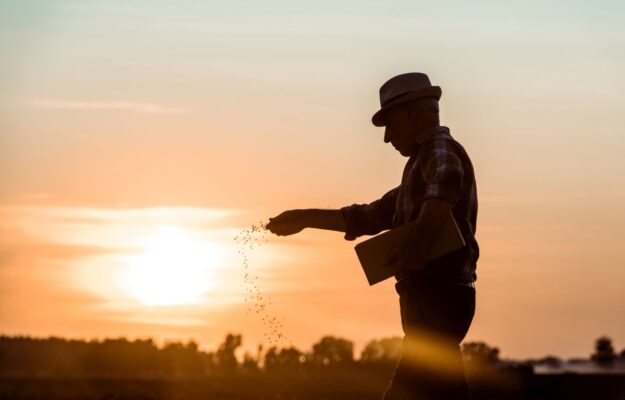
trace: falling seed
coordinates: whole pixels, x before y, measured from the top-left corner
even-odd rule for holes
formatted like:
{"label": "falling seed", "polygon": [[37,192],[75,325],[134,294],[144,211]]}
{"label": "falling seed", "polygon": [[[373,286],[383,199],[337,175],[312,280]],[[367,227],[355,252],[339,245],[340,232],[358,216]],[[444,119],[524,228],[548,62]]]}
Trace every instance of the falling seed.
{"label": "falling seed", "polygon": [[273,303],[270,297],[262,293],[258,285],[259,277],[257,274],[251,275],[249,261],[248,252],[269,241],[266,228],[266,224],[262,221],[257,225],[253,225],[249,228],[242,231],[235,237],[235,241],[239,246],[238,254],[242,257],[243,273],[243,279],[246,286],[245,290],[247,294],[245,301],[249,301],[251,306],[248,310],[248,314],[252,311],[258,315],[265,330],[262,336],[266,337],[270,344],[280,344],[284,346],[286,335],[282,332],[284,317],[279,318],[271,314],[271,306]]}

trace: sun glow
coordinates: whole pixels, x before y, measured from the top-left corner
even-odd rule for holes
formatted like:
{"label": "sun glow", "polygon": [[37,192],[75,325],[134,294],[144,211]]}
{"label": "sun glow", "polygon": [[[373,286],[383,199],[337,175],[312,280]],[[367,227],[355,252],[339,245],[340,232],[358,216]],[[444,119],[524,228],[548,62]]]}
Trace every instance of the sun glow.
{"label": "sun glow", "polygon": [[196,237],[189,231],[176,226],[162,226],[157,228],[155,234],[142,241],[143,253],[125,257],[129,269],[125,279],[126,286],[130,293],[142,303],[150,306],[165,305],[195,304],[202,301],[203,295],[215,286],[214,279],[214,271],[218,263],[219,250],[210,243]]}

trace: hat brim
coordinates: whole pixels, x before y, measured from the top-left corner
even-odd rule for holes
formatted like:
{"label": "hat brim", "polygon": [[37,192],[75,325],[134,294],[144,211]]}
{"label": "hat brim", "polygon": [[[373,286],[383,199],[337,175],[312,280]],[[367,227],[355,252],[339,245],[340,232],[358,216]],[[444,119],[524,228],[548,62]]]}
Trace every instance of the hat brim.
{"label": "hat brim", "polygon": [[422,98],[434,97],[438,100],[440,99],[442,92],[441,88],[438,86],[431,86],[429,87],[415,91],[399,97],[393,100],[385,105],[373,115],[372,120],[373,125],[380,127],[385,126],[384,116],[384,112],[393,107],[405,103]]}

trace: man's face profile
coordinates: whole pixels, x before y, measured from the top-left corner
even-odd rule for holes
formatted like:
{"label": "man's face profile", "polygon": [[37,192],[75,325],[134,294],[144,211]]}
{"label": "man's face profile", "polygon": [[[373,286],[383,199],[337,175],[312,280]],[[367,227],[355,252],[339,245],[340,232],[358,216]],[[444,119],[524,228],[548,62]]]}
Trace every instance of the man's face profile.
{"label": "man's face profile", "polygon": [[384,111],[383,117],[385,124],[385,128],[384,143],[391,143],[396,150],[402,155],[406,157],[410,157],[416,153],[419,146],[415,140],[420,133],[426,130],[439,125],[438,112],[438,101],[428,98],[401,104]]}
{"label": "man's face profile", "polygon": [[396,150],[406,157],[410,156],[417,147],[414,139],[419,132],[418,126],[419,116],[414,104],[410,104],[401,105],[391,108],[384,112],[385,129],[384,142],[391,143]]}

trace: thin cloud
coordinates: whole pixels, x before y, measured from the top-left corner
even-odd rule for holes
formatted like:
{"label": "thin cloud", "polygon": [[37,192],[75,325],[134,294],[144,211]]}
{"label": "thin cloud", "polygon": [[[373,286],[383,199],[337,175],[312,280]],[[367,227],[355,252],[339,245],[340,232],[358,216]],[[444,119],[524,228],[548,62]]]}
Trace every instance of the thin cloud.
{"label": "thin cloud", "polygon": [[56,217],[67,221],[72,219],[95,222],[148,222],[156,220],[183,223],[198,223],[219,220],[235,215],[241,211],[236,209],[227,209],[192,207],[166,207],[116,208],[76,207],[50,206],[0,206],[0,211],[5,210],[9,211],[14,210],[34,214],[42,218]]}
{"label": "thin cloud", "polygon": [[79,248],[70,248],[42,246],[22,251],[21,255],[45,252],[46,258],[55,258],[66,259],[76,257],[105,255],[109,253],[131,253],[138,246],[141,238],[151,235],[162,226],[178,226],[182,229],[190,229],[205,240],[222,243],[233,238],[238,229],[232,225],[231,217],[238,215],[239,210],[227,209],[191,207],[106,208],[88,207],[10,205],[0,206],[0,259],[15,255],[15,251],[2,247],[3,243],[15,247],[46,243],[75,246],[87,246]]}
{"label": "thin cloud", "polygon": [[134,253],[140,250],[132,248],[125,249],[101,246],[64,244],[49,242],[38,241],[30,243],[6,243],[0,242],[0,263],[5,263],[9,261],[18,259],[22,260],[26,259],[31,261],[44,259],[49,260],[73,260],[85,257],[112,254]]}
{"label": "thin cloud", "polygon": [[166,106],[152,103],[148,103],[125,101],[70,101],[55,99],[33,99],[28,102],[30,106],[38,108],[51,109],[82,110],[111,111],[120,111],[133,112],[147,114],[179,114],[188,112],[189,108]]}

